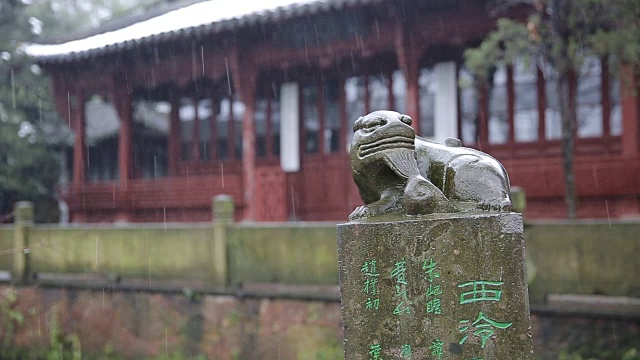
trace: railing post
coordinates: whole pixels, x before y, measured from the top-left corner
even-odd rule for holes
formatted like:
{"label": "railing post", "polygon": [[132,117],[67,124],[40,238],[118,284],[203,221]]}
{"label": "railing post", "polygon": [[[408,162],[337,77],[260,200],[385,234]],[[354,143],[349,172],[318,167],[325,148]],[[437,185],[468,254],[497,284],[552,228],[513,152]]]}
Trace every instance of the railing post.
{"label": "railing post", "polygon": [[523,188],[512,186],[510,194],[513,208],[513,212],[524,213],[526,206],[526,195]]}
{"label": "railing post", "polygon": [[228,272],[227,249],[227,239],[229,226],[233,224],[234,218],[234,205],[232,197],[228,195],[218,195],[213,197],[212,201],[213,223],[213,256],[214,284],[224,287],[228,285]]}
{"label": "railing post", "polygon": [[15,283],[24,284],[29,282],[30,266],[30,253],[29,234],[30,230],[33,226],[34,212],[32,203],[27,201],[21,201],[14,204],[14,247],[15,251],[13,257],[13,271],[12,278]]}

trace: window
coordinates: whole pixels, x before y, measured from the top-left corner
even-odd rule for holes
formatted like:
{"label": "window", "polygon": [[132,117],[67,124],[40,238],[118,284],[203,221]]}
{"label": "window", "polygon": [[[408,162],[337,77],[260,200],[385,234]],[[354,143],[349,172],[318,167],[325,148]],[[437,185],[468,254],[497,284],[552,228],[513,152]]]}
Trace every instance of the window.
{"label": "window", "polygon": [[562,122],[559,102],[558,101],[558,84],[557,75],[552,66],[548,65],[544,67],[545,87],[545,138],[548,140],[556,140],[561,138],[562,134]]}
{"label": "window", "polygon": [[273,82],[271,88],[270,113],[270,121],[272,138],[271,149],[273,156],[279,156],[280,154],[280,92],[278,87]]}
{"label": "window", "polygon": [[302,100],[303,120],[304,142],[304,152],[310,154],[319,152],[319,138],[320,122],[318,110],[318,85],[314,82],[304,83],[302,87]]}
{"label": "window", "polygon": [[[619,136],[622,134],[622,118],[621,95],[621,83],[618,74],[610,71],[609,76],[609,93],[610,107],[609,111],[610,117],[610,135]],[[619,67],[614,63],[618,60],[612,56],[608,61],[609,61],[608,69],[616,69]]]}
{"label": "window", "polygon": [[514,94],[515,98],[514,119],[514,136],[516,142],[527,142],[536,141],[538,137],[538,124],[539,120],[538,107],[537,76],[537,68],[534,63],[526,64],[521,60],[514,63],[513,70]]}
{"label": "window", "polygon": [[390,93],[389,84],[389,78],[384,74],[376,74],[368,77],[369,105],[369,113],[378,110],[390,110],[389,97],[389,91]]}
{"label": "window", "polygon": [[216,151],[218,160],[225,160],[231,158],[230,143],[231,111],[231,100],[227,97],[225,97],[220,100],[219,111],[216,117],[216,123],[215,130],[217,147]]}
{"label": "window", "polygon": [[234,139],[235,157],[237,160],[242,158],[243,147],[242,138],[243,132],[243,128],[242,124],[246,108],[243,102],[238,99],[236,95],[233,95],[232,108],[232,114]]}
{"label": "window", "polygon": [[394,70],[365,75],[351,77],[347,78],[344,84],[344,88],[346,104],[346,110],[348,121],[346,144],[350,146],[352,135],[352,128],[355,121],[360,117],[377,110],[392,110],[403,113],[406,111],[406,103],[407,99],[406,88],[406,81],[401,70]]}
{"label": "window", "polygon": [[577,132],[579,137],[599,137],[603,135],[602,88],[601,67],[601,63],[599,59],[595,57],[586,57],[580,69],[577,86],[576,98]]}
{"label": "window", "polygon": [[184,91],[178,102],[178,112],[180,136],[180,159],[185,162],[201,162],[205,163],[230,159],[240,159],[242,155],[242,138],[243,130],[242,123],[246,106],[234,95],[228,95],[226,82],[220,85],[224,87],[224,91],[219,88],[216,92],[216,85],[202,78],[191,85],[188,89]]}
{"label": "window", "polygon": [[353,125],[357,119],[365,114],[365,98],[366,94],[365,81],[365,77],[359,76],[361,77],[351,77],[346,80],[344,85],[346,101],[346,109],[348,122],[347,137],[347,146],[349,147],[351,143],[353,135],[353,130],[352,132]]}
{"label": "window", "polygon": [[493,75],[490,79],[489,98],[489,118],[488,122],[489,128],[489,144],[502,144],[507,142],[509,133],[509,127],[507,105],[508,107],[507,80],[507,67],[502,65],[497,67]]}
{"label": "window", "polygon": [[280,116],[279,89],[275,82],[269,84],[265,84],[259,88],[256,96],[254,109],[256,157],[261,158],[279,155],[280,147]]}
{"label": "window", "polygon": [[267,157],[267,136],[268,108],[269,107],[268,100],[261,94],[257,94],[255,101],[254,111],[255,133],[255,141],[256,157]]}
{"label": "window", "polygon": [[419,86],[420,108],[420,136],[427,137],[433,137],[435,134],[435,104],[436,84],[434,72],[432,68],[421,68],[418,82]]}
{"label": "window", "polygon": [[340,123],[339,100],[339,83],[337,79],[324,80],[323,86],[324,113],[324,153],[334,153],[339,151],[340,137]]}
{"label": "window", "polygon": [[396,111],[400,113],[406,114],[407,92],[407,83],[403,73],[401,70],[395,70],[392,75],[392,91],[394,99],[394,106]]}
{"label": "window", "polygon": [[189,97],[182,97],[179,102],[179,111],[181,142],[180,140],[181,156],[181,160],[186,161],[197,160],[197,147],[194,148],[194,140],[197,136],[196,121],[196,112],[195,103],[193,99]]}
{"label": "window", "polygon": [[118,156],[119,152],[119,135],[121,123],[115,107],[111,101],[106,98],[99,95],[92,95],[85,103],[85,119],[86,123],[85,130],[87,152],[86,153],[86,177],[88,181],[106,181],[117,180],[119,176]]}
{"label": "window", "polygon": [[212,106],[213,102],[211,98],[206,98],[198,101],[197,111],[199,124],[198,128],[199,132],[198,139],[198,143],[200,160],[207,161],[211,159],[211,123],[213,114],[213,110]]}
{"label": "window", "polygon": [[476,144],[478,137],[478,99],[474,77],[466,68],[461,67],[458,72],[459,102],[461,129],[461,139],[464,144]]}
{"label": "window", "polygon": [[171,102],[164,100],[133,99],[133,153],[135,172],[137,176],[144,178],[159,178],[167,175],[168,159],[167,150],[170,124]]}

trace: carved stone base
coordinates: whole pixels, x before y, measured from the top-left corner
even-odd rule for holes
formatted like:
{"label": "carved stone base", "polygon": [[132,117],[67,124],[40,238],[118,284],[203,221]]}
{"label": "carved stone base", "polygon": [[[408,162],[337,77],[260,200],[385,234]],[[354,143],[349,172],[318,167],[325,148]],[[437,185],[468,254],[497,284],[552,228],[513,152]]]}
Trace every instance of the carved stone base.
{"label": "carved stone base", "polygon": [[514,213],[442,214],[417,217],[409,217],[377,222],[352,222],[337,226],[345,358],[350,360],[371,359],[477,359],[494,360],[533,359],[533,355],[525,267],[522,215]]}

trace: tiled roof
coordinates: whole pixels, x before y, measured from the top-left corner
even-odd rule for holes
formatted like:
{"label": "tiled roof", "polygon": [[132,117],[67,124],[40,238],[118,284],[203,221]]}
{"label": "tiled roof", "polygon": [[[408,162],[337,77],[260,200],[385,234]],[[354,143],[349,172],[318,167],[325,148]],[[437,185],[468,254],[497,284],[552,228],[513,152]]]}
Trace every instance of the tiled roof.
{"label": "tiled roof", "polygon": [[257,24],[275,22],[285,19],[302,16],[332,9],[340,9],[346,6],[373,2],[377,0],[239,0],[235,1],[223,0],[206,0],[168,11],[147,19],[132,23],[126,26],[86,37],[57,44],[28,44],[25,48],[26,53],[41,62],[63,62],[93,57],[133,47],[142,43],[156,41],[165,41],[194,34],[209,34],[232,30]]}

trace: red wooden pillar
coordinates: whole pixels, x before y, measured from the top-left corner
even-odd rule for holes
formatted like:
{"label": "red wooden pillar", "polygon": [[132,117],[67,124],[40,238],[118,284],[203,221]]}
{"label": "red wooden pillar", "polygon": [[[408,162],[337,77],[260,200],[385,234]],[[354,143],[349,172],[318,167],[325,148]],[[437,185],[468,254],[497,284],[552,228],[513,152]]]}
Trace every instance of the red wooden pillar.
{"label": "red wooden pillar", "polygon": [[214,95],[211,99],[212,103],[212,114],[209,121],[210,133],[210,138],[209,157],[210,161],[217,161],[217,117],[219,113],[219,100]]}
{"label": "red wooden pillar", "polygon": [[413,59],[413,63],[407,65],[407,69],[405,72],[407,83],[407,113],[413,120],[412,124],[417,134],[420,135],[420,99],[418,77],[418,70],[417,59]]}
{"label": "red wooden pillar", "polygon": [[255,130],[254,107],[255,98],[254,83],[255,76],[247,76],[244,80],[245,84],[242,98],[245,104],[245,111],[243,121],[243,155],[242,159],[243,179],[243,184],[245,209],[242,219],[252,221],[256,219],[256,190],[255,186],[256,180],[256,166],[255,161],[256,157],[255,140]]}
{"label": "red wooden pillar", "polygon": [[196,161],[200,161],[202,158],[200,152],[200,116],[198,107],[199,99],[196,95],[193,99],[194,113],[194,122],[192,130],[191,139],[191,160]]}
{"label": "red wooden pillar", "polygon": [[121,89],[115,93],[116,99],[116,104],[118,104],[118,110],[121,123],[121,128],[119,134],[118,160],[119,166],[119,184],[121,189],[127,189],[132,170],[132,138],[133,134],[132,117],[132,102],[131,95],[126,89],[126,87],[117,87]]}
{"label": "red wooden pillar", "polygon": [[417,134],[420,135],[419,82],[418,84],[419,68],[419,56],[420,50],[414,46],[412,39],[410,37],[410,32],[404,28],[406,24],[402,23],[398,23],[395,30],[395,50],[398,63],[404,74],[407,85],[407,100],[406,112],[413,120],[412,124]]}
{"label": "red wooden pillar", "polygon": [[610,133],[610,115],[611,111],[610,90],[610,83],[608,62],[606,58],[601,59],[601,94],[603,130],[603,136],[607,144],[609,143]]}
{"label": "red wooden pillar", "polygon": [[393,91],[393,72],[390,71],[386,73],[387,80],[388,94],[388,105],[389,103],[388,109],[390,110],[394,110],[396,109],[395,98]]}
{"label": "red wooden pillar", "polygon": [[179,110],[178,97],[175,90],[171,92],[171,93],[170,103],[171,101],[170,124],[170,129],[168,143],[168,162],[169,174],[172,176],[178,176],[178,168],[180,144],[180,135]]}
{"label": "red wooden pillar", "polygon": [[620,81],[622,89],[621,99],[622,111],[622,148],[624,156],[633,157],[638,157],[640,154],[640,98],[637,94],[639,89],[638,80],[633,69],[630,66],[624,65],[621,71]]}
{"label": "red wooden pillar", "polygon": [[[512,148],[515,141],[515,95],[515,87],[513,75],[514,75],[514,69],[512,65],[508,65],[507,68],[507,103],[508,125],[508,133],[507,144],[510,144]],[[511,150],[513,151],[513,147]]]}
{"label": "red wooden pillar", "polygon": [[[244,210],[242,216],[243,220],[252,221],[256,220],[256,207],[257,203],[256,188],[256,164],[255,131],[254,106],[255,100],[255,89],[257,77],[257,73],[254,66],[244,63],[243,59],[247,59],[246,55],[241,58],[239,54],[239,50],[236,46],[230,50],[230,64],[231,76],[234,87],[234,92],[240,96],[245,105],[245,110],[242,125],[242,164],[243,194]],[[230,140],[232,140],[234,132],[233,125],[230,128]],[[234,142],[230,141],[233,152]]]}
{"label": "red wooden pillar", "polygon": [[544,75],[541,69],[537,67],[537,83],[536,81],[537,89],[537,104],[539,124],[538,125],[538,144],[546,140],[546,93]]}
{"label": "red wooden pillar", "polygon": [[478,125],[479,129],[478,132],[479,136],[478,143],[478,148],[482,149],[483,146],[486,147],[489,145],[489,103],[489,85],[485,82],[479,86],[479,95],[478,99],[479,103],[479,121]]}
{"label": "red wooden pillar", "polygon": [[318,113],[319,122],[318,139],[318,153],[322,155],[326,154],[325,145],[325,136],[324,132],[325,126],[325,110],[324,87],[325,85],[322,77],[318,77],[320,78],[315,78],[317,91],[318,93],[316,104],[317,109]]}
{"label": "red wooden pillar", "polygon": [[364,89],[365,87],[364,102],[365,114],[367,114],[371,112],[371,103],[370,105],[371,96],[370,92],[369,83],[370,77],[368,73],[364,75]]}
{"label": "red wooden pillar", "polygon": [[85,178],[85,161],[86,157],[85,148],[85,101],[83,92],[76,89],[75,96],[76,103],[73,110],[74,136],[75,134],[74,146],[73,169],[73,186],[79,188],[84,184]]}

